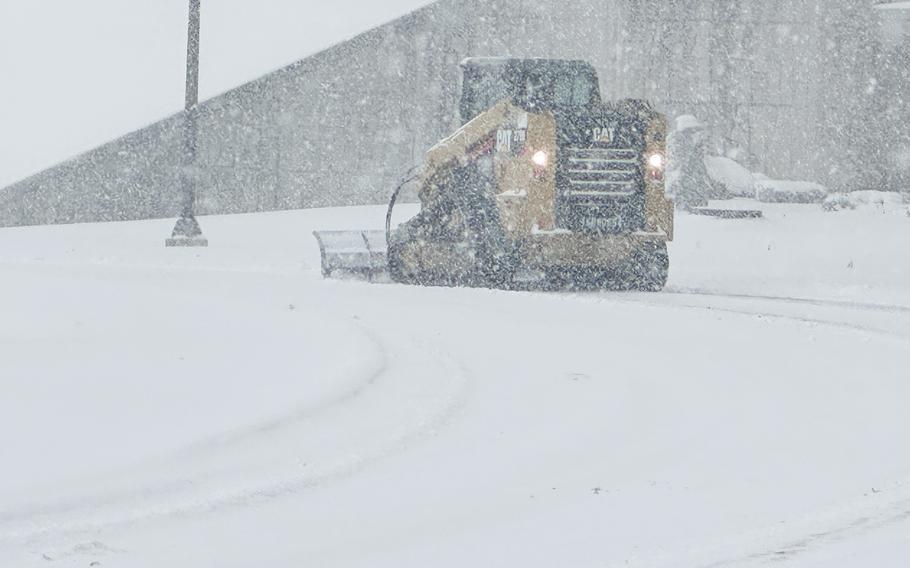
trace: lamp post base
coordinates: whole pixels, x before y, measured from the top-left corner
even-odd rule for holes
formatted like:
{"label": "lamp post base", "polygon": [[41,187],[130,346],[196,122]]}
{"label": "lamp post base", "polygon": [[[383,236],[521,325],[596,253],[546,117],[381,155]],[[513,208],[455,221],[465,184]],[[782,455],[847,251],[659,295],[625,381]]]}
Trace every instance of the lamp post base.
{"label": "lamp post base", "polygon": [[176,224],[171,238],[165,240],[166,247],[208,247],[208,241],[203,235],[198,223],[194,216],[182,216]]}
{"label": "lamp post base", "polygon": [[208,247],[208,240],[203,237],[196,237],[192,238],[182,237],[177,238],[170,238],[165,240],[166,247]]}

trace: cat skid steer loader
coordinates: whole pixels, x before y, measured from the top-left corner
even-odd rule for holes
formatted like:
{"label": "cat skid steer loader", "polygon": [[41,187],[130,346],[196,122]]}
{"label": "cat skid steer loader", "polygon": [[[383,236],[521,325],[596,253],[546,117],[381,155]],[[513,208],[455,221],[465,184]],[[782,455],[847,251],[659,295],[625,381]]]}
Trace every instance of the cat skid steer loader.
{"label": "cat skid steer loader", "polygon": [[666,119],[643,101],[602,102],[596,70],[585,62],[535,59],[478,58],[463,62],[462,128],[430,149],[420,173],[405,183],[416,183],[421,207],[418,215],[397,227],[392,226],[392,212],[403,184],[394,192],[388,210],[385,232],[318,232],[324,275],[358,271],[373,278],[384,272],[395,282],[422,285],[471,286],[514,288],[540,282],[551,287],[661,290],[667,281],[669,265],[667,242],[673,239],[674,207],[665,195]]}

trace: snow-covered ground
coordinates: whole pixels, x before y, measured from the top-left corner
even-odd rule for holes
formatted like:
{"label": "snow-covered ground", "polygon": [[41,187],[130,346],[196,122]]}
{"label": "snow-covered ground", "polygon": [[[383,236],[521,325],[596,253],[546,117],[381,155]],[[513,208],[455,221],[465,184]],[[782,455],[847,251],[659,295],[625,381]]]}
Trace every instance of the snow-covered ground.
{"label": "snow-covered ground", "polygon": [[174,221],[0,229],[0,566],[224,567],[229,566],[411,567],[440,566],[789,566],[904,567],[910,555],[910,372],[910,218],[896,205],[827,213],[817,205],[762,204],[766,219],[734,222],[681,214],[669,289],[663,294],[608,293],[556,294],[419,288],[321,280],[313,229],[378,228],[384,223],[381,207],[202,218],[209,250],[167,250],[162,245]]}

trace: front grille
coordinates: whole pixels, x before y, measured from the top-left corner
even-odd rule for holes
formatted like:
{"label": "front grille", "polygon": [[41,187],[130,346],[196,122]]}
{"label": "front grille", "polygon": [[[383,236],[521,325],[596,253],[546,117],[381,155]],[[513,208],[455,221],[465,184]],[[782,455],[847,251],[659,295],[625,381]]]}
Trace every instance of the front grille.
{"label": "front grille", "polygon": [[619,233],[635,231],[644,226],[644,206],[643,175],[640,151],[635,149],[579,148],[567,147],[560,165],[562,170],[558,184],[559,202],[557,220],[560,227],[578,232],[597,233]]}
{"label": "front grille", "polygon": [[605,197],[609,198],[630,197],[637,192],[641,181],[641,168],[639,152],[633,149],[568,148],[566,160],[566,176],[568,184],[564,191],[565,197],[576,198],[590,198]]}

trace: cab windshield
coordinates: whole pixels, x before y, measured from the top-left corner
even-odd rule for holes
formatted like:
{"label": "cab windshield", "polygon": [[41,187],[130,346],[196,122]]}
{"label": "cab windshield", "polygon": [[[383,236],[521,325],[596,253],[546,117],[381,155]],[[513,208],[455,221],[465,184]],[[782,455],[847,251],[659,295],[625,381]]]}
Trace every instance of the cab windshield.
{"label": "cab windshield", "polygon": [[505,99],[511,99],[518,104],[533,108],[547,109],[585,106],[597,102],[599,93],[596,74],[591,68],[565,64],[536,64],[524,66],[503,64],[469,66],[464,69],[464,83],[461,109],[464,122],[468,121]]}
{"label": "cab windshield", "polygon": [[592,102],[593,85],[590,77],[577,73],[562,71],[556,73],[536,74],[528,75],[524,84],[524,99],[530,104],[537,106],[550,107],[584,106]]}

